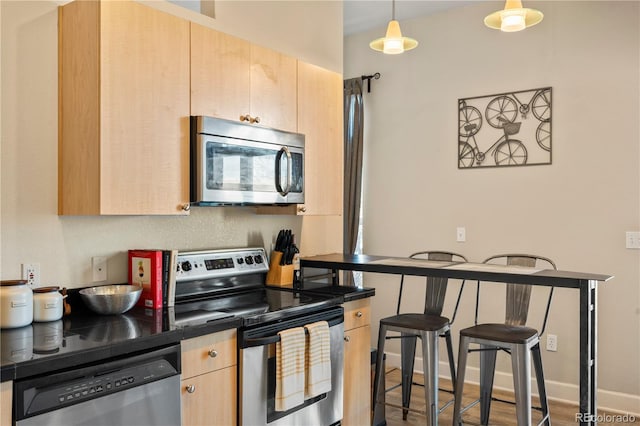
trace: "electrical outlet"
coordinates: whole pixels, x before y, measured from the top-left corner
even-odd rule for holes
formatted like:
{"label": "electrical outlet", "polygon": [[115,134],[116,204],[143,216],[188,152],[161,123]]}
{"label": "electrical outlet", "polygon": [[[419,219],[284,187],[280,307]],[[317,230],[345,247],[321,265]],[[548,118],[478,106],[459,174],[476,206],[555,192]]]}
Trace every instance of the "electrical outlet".
{"label": "electrical outlet", "polygon": [[547,351],[551,351],[556,352],[557,350],[558,340],[557,335],[549,334],[547,336],[547,343],[546,347]]}
{"label": "electrical outlet", "polygon": [[27,280],[29,287],[39,287],[40,283],[40,265],[37,263],[22,263],[22,279]]}
{"label": "electrical outlet", "polygon": [[466,231],[465,227],[457,227],[456,232],[456,238],[457,242],[465,242],[466,240]]}
{"label": "electrical outlet", "polygon": [[627,231],[626,234],[626,248],[629,249],[640,249],[640,232]]}
{"label": "electrical outlet", "polygon": [[92,258],[92,282],[103,281],[107,281],[107,258],[103,256],[96,256]]}

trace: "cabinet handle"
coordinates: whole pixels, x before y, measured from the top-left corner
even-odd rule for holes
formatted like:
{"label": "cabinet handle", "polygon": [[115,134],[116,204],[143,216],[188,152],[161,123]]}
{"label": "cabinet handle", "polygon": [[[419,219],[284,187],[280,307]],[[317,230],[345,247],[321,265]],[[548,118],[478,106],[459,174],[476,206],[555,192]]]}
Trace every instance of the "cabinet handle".
{"label": "cabinet handle", "polygon": [[186,211],[190,211],[190,204],[188,203],[181,205],[181,209],[186,212]]}
{"label": "cabinet handle", "polygon": [[258,116],[254,117],[250,117],[250,123],[256,123],[256,124],[260,123],[260,117]]}
{"label": "cabinet handle", "polygon": [[355,314],[357,318],[361,318],[363,315],[364,314],[360,311],[357,311],[359,312],[355,312],[357,313]]}
{"label": "cabinet handle", "polygon": [[250,123],[252,119],[250,115],[248,114],[244,115],[241,115],[240,117],[240,121],[242,122],[246,121],[250,121]]}
{"label": "cabinet handle", "polygon": [[213,349],[209,351],[208,354],[211,358],[213,358],[217,357],[218,354],[216,350]]}
{"label": "cabinet handle", "polygon": [[350,340],[350,336],[344,336],[344,341],[348,343]]}
{"label": "cabinet handle", "polygon": [[189,385],[187,386],[186,387],[186,391],[191,394],[195,392],[195,386],[193,385]]}
{"label": "cabinet handle", "polygon": [[298,206],[298,211],[301,212],[306,212],[306,210],[307,210],[305,206],[300,206],[299,208]]}

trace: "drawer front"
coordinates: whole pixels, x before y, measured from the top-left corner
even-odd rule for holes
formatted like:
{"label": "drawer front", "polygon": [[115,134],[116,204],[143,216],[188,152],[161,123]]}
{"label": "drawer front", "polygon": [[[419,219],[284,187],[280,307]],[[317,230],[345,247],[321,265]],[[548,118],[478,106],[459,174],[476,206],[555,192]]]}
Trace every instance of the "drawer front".
{"label": "drawer front", "polygon": [[236,329],[221,332],[185,340],[181,341],[182,354],[181,358],[183,379],[202,374],[237,364]]}
{"label": "drawer front", "polygon": [[349,330],[370,324],[370,302],[369,298],[366,298],[344,303],[344,324],[345,330]]}

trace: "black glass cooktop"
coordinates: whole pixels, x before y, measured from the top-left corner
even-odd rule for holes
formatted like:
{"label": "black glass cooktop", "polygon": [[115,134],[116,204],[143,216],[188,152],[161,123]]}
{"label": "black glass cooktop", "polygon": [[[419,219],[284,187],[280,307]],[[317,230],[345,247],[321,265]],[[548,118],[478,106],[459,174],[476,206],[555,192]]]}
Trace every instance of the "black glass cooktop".
{"label": "black glass cooktop", "polygon": [[217,297],[188,301],[178,304],[174,308],[176,326],[180,327],[201,324],[213,320],[230,316],[242,317],[245,326],[280,320],[286,318],[309,313],[329,307],[340,303],[340,299],[332,295],[300,293],[289,289],[278,289],[261,287]]}

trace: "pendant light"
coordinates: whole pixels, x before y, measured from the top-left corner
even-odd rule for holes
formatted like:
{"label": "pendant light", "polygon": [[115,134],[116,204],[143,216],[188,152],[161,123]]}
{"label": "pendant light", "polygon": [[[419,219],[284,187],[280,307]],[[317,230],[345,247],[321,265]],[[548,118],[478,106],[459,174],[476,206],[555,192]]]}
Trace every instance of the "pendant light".
{"label": "pendant light", "polygon": [[513,32],[520,31],[526,28],[534,25],[542,21],[544,15],[539,11],[534,9],[522,8],[522,0],[506,0],[504,9],[493,13],[484,18],[484,22],[487,27],[494,29],[499,29],[504,32]]}
{"label": "pendant light", "polygon": [[402,36],[399,23],[395,18],[395,0],[392,0],[392,19],[388,25],[385,37],[377,39],[371,42],[370,46],[373,50],[380,51],[386,54],[400,54],[408,50],[415,48],[419,43],[414,39]]}

